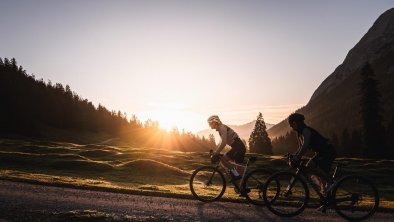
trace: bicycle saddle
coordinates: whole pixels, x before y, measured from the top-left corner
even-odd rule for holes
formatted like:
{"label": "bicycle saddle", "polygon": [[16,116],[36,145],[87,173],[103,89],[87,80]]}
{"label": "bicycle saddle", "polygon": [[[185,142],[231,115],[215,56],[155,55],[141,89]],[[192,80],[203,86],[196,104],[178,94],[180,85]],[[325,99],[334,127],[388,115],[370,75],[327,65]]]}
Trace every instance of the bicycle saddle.
{"label": "bicycle saddle", "polygon": [[257,159],[257,157],[253,156],[251,157],[249,157],[249,162],[252,163],[256,161]]}

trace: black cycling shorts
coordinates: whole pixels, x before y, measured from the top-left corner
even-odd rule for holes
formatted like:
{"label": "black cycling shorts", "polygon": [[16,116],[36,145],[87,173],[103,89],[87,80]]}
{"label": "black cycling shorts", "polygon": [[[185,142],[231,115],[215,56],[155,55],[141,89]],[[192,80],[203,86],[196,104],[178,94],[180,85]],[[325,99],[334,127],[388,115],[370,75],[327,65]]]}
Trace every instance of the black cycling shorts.
{"label": "black cycling shorts", "polygon": [[327,151],[323,154],[320,153],[313,157],[313,162],[326,173],[329,175],[331,170],[331,166],[333,162],[336,157],[336,152],[334,148],[330,145],[326,147],[326,149]]}
{"label": "black cycling shorts", "polygon": [[243,163],[246,151],[246,148],[244,144],[241,140],[240,138],[236,138],[232,145],[230,146],[232,147],[225,155],[235,162],[241,164]]}

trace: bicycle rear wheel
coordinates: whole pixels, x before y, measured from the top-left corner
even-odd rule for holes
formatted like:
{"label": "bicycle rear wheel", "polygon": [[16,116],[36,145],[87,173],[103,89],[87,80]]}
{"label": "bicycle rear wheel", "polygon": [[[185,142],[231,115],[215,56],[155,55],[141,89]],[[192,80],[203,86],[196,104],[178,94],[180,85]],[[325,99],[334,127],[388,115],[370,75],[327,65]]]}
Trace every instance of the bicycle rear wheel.
{"label": "bicycle rear wheel", "polygon": [[[264,185],[271,173],[267,170],[263,169],[256,169],[247,174],[244,180],[243,184],[243,188],[245,189],[249,189],[249,191],[245,196],[248,201],[253,204],[263,206],[261,205],[265,205],[265,203],[263,197],[263,191]],[[276,193],[279,194],[279,192]]]}
{"label": "bicycle rear wheel", "polygon": [[364,177],[355,175],[351,175],[345,177],[338,181],[333,190],[333,203],[335,211],[342,217],[347,220],[356,221],[364,220],[372,216],[375,212],[378,207],[379,203],[379,197],[377,189],[371,181]]}
{"label": "bicycle rear wheel", "polygon": [[225,191],[226,186],[226,182],[224,177],[222,173],[215,167],[209,166],[204,166],[195,170],[192,175],[189,182],[190,189],[194,197],[199,200],[205,202],[212,202],[217,200],[222,197]]}
{"label": "bicycle rear wheel", "polygon": [[278,172],[269,177],[267,180],[263,190],[263,197],[266,205],[269,210],[273,213],[279,216],[284,217],[290,217],[295,216],[301,213],[305,208],[309,200],[309,191],[306,183],[302,178],[291,172]]}

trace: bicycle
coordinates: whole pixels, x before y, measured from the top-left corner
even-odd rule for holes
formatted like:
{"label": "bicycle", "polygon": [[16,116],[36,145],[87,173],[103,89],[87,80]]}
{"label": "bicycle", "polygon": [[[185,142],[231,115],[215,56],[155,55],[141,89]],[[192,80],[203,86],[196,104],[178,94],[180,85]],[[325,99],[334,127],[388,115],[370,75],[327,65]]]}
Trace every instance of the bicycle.
{"label": "bicycle", "polygon": [[[336,177],[340,164],[336,165],[334,172],[331,177],[331,185],[327,187],[326,194],[321,193],[318,185],[314,183],[310,177],[309,171],[305,165],[306,160],[302,160],[295,168],[297,172],[283,171],[275,173],[268,178],[263,190],[263,198],[268,209],[273,213],[279,216],[286,217],[290,217],[295,216],[303,212],[307,205],[310,198],[307,183],[315,190],[321,205],[320,208],[324,213],[328,207],[332,207],[342,218],[352,221],[357,221],[364,220],[372,216],[378,207],[379,203],[379,194],[374,184],[368,179],[359,175],[350,175],[339,178]],[[292,160],[291,154],[286,154],[288,162]],[[274,188],[271,188],[270,182],[274,180]],[[280,188],[278,189],[278,184]]]}
{"label": "bicycle", "polygon": [[[196,169],[192,174],[189,183],[190,189],[194,197],[199,200],[205,202],[211,202],[216,201],[222,197],[226,189],[227,183],[224,174],[229,178],[229,182],[234,185],[235,191],[243,196],[251,203],[257,205],[264,205],[263,194],[263,189],[265,180],[272,172],[265,169],[256,169],[246,174],[249,164],[250,164],[256,161],[257,157],[251,157],[247,158],[244,172],[240,180],[236,180],[232,173],[222,167],[219,160],[222,155],[215,159],[212,149],[210,152],[211,162],[216,166],[203,166]],[[238,181],[242,181],[240,186]]]}

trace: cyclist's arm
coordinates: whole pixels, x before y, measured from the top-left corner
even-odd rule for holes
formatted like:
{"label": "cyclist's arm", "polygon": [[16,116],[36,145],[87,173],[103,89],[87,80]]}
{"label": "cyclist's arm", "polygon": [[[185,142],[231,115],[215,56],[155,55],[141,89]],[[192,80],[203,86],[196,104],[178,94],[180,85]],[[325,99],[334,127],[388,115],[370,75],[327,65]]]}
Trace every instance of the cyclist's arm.
{"label": "cyclist's arm", "polygon": [[225,127],[220,126],[218,130],[219,130],[219,134],[221,135],[221,141],[216,150],[215,149],[215,154],[219,154],[224,148],[226,146],[227,136],[227,128]]}
{"label": "cyclist's arm", "polygon": [[305,128],[302,133],[303,137],[303,142],[302,144],[297,151],[294,157],[294,160],[297,161],[301,160],[302,156],[304,156],[310,144],[311,136],[311,131],[309,129]]}

